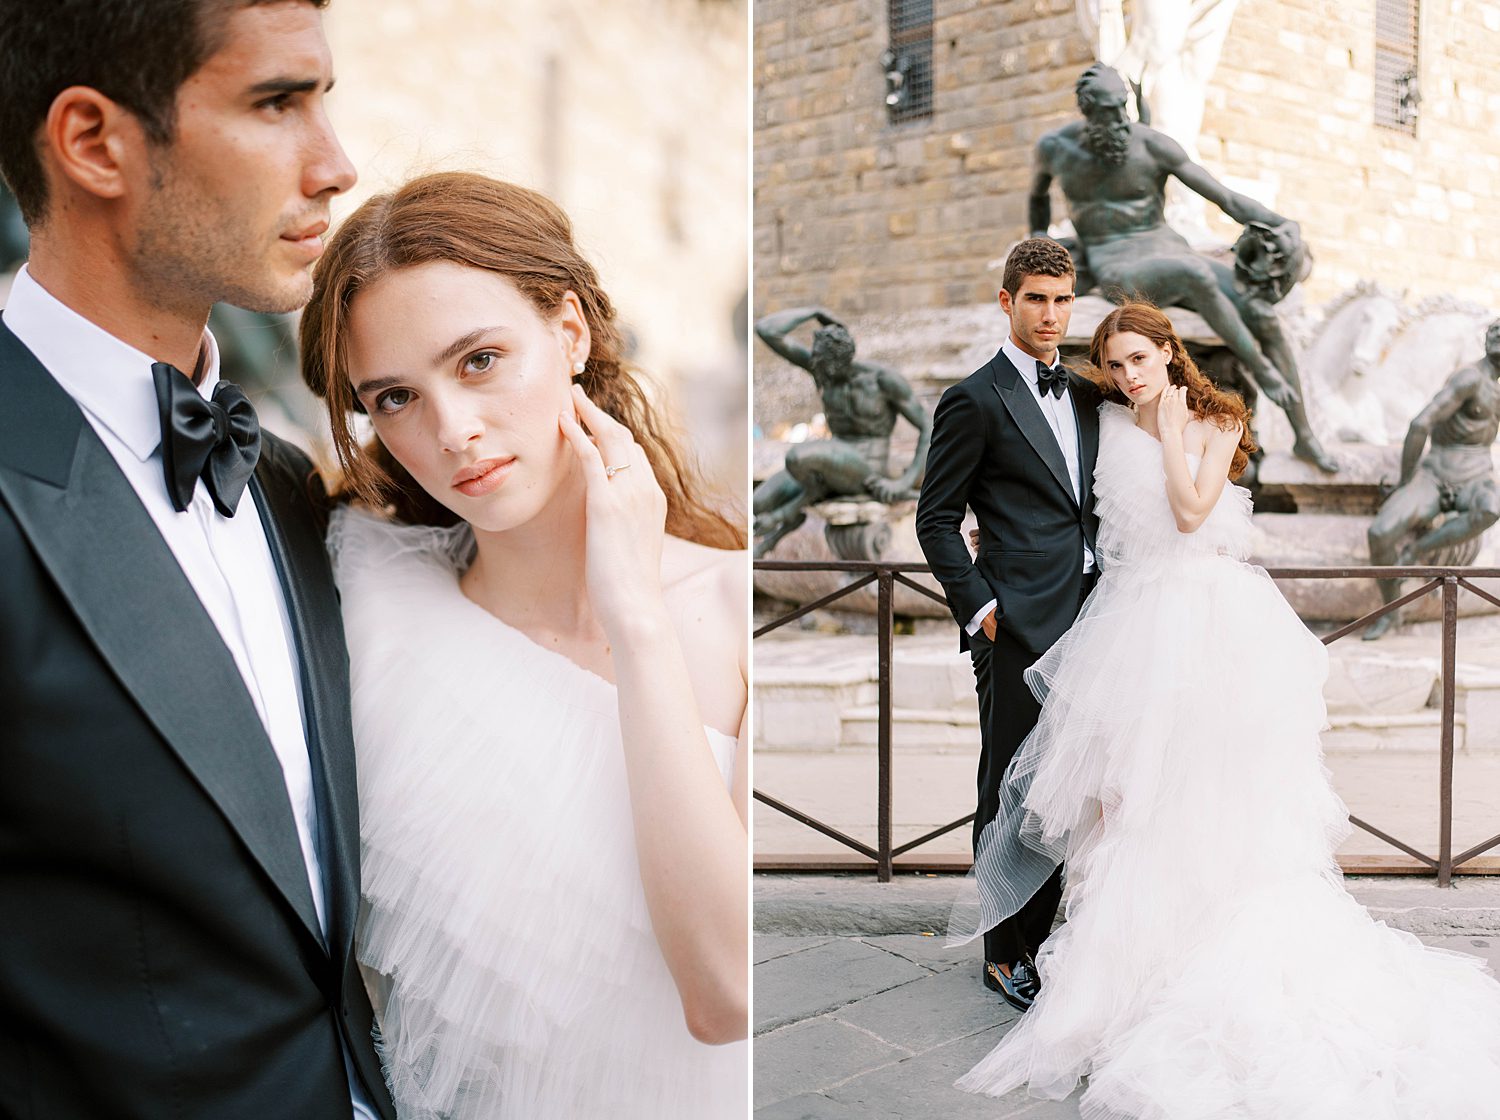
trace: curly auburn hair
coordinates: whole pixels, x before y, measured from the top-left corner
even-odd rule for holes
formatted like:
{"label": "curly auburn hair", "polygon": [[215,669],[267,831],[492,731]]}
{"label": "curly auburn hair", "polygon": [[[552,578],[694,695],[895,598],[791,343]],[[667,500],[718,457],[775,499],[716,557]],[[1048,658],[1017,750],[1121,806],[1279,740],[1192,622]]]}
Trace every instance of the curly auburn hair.
{"label": "curly auburn hair", "polygon": [[424,263],[452,262],[505,276],[543,317],[556,313],[569,290],[577,296],[590,331],[591,347],[583,372],[576,379],[594,403],[629,429],[643,448],[667,500],[666,532],[716,549],[744,549],[747,530],[708,504],[700,494],[701,484],[662,417],[623,358],[623,341],[612,304],[600,285],[596,271],[574,245],[570,220],[556,204],[538,192],[465,171],[422,175],[391,192],[370,198],[337,228],[314,272],[315,288],[299,325],[303,380],[327,405],[335,448],[344,474],[340,499],[357,498],[413,524],[452,525],[459,517],[425,492],[377,439],[361,447],[350,425],[350,414],[359,409],[348,376],[346,340],[351,303],[360,291],[388,273]]}
{"label": "curly auburn hair", "polygon": [[1168,383],[1186,388],[1186,402],[1191,413],[1206,420],[1224,431],[1232,431],[1238,424],[1241,434],[1229,470],[1230,480],[1239,479],[1249,465],[1249,455],[1258,449],[1250,430],[1251,412],[1238,394],[1217,388],[1197,367],[1165,314],[1154,305],[1143,301],[1132,301],[1115,308],[1098,325],[1090,342],[1088,374],[1107,400],[1126,405],[1130,403],[1104,368],[1104,347],[1108,339],[1117,334],[1134,333],[1145,337],[1158,346],[1170,344],[1171,356],[1168,361]]}

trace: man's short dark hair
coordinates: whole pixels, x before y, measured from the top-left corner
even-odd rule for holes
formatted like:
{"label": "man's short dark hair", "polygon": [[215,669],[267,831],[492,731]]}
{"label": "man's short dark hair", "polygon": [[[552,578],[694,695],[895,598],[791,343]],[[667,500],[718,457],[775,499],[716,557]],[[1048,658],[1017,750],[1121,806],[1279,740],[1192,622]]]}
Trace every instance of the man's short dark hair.
{"label": "man's short dark hair", "polygon": [[[174,138],[176,97],[179,87],[222,47],[226,22],[234,10],[275,0],[45,0],[27,3],[9,3],[0,15],[0,170],[13,193],[28,225],[34,227],[47,214],[47,185],[37,145],[38,134],[57,95],[72,85],[94,88],[135,114],[152,143],[167,145]],[[330,0],[302,0],[322,9]]]}
{"label": "man's short dark hair", "polygon": [[1042,236],[1021,241],[1012,249],[1005,262],[1002,281],[1002,288],[1014,299],[1027,276],[1040,275],[1055,277],[1074,277],[1076,272],[1073,260],[1068,250],[1057,241]]}

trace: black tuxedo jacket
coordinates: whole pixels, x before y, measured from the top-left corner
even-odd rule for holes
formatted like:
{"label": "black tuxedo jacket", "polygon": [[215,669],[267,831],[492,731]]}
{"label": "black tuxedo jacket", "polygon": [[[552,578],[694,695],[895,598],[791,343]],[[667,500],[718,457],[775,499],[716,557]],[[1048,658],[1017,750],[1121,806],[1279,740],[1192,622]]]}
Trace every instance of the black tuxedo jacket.
{"label": "black tuxedo jacket", "polygon": [[311,463],[292,447],[267,435],[253,483],[295,631],[315,788],[329,933],[321,934],[280,765],[228,650],[133,489],[74,402],[12,333],[0,328],[0,761],[0,1117],[95,1120],[348,1120],[351,1105],[339,1038],[344,1038],[372,1105],[395,1120],[371,1040],[372,1014],[351,949],[359,892],[359,845],[346,652]]}
{"label": "black tuxedo jacket", "polygon": [[[1028,385],[1002,351],[968,378],[945,391],[935,411],[932,440],[916,515],[916,532],[927,561],[943,588],[967,650],[970,639],[963,629],[990,598],[997,601],[997,625],[1034,653],[1044,652],[1074,622],[1082,584],[1083,546],[1093,548],[1098,524],[1093,501],[1093,473],[1099,443],[1098,390],[1088,380],[1069,374],[1069,387],[1077,419],[1082,501],[1076,500],[1063,456],[1050,426]],[[967,507],[975,511],[981,536],[977,558],[973,558],[960,530]]]}

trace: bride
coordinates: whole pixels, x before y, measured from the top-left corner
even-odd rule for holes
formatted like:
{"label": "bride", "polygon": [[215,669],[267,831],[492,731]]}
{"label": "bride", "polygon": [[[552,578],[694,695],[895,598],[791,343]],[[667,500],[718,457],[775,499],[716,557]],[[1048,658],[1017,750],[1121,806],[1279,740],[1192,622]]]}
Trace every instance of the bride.
{"label": "bride", "polygon": [[1027,673],[1043,707],[1037,726],[1007,770],[1000,813],[985,833],[949,933],[965,941],[1012,913],[1065,858],[1071,884],[1064,925],[1045,942],[1037,961],[1044,985],[1032,1009],[958,1086],[997,1096],[1024,1085],[1039,1096],[1063,1098],[1088,1078],[1079,1106],[1085,1118],[1156,1120],[1479,1120],[1500,1115],[1500,987],[1475,958],[1425,947],[1413,937],[1376,922],[1344,891],[1333,853],[1349,826],[1319,754],[1327,651],[1303,626],[1263,570],[1248,565],[1251,507],[1248,492],[1234,484],[1252,449],[1243,403],[1206,382],[1160,310],[1137,302],[1111,311],[1093,335],[1090,357],[1107,388],[1095,474],[1102,578],[1073,626]]}
{"label": "bride", "polygon": [[[743,1117],[748,1102],[746,1044],[748,1026],[745,532],[705,505],[653,408],[624,364],[612,305],[573,243],[568,218],[544,196],[475,174],[431,174],[365,203],[330,239],[300,331],[306,380],[325,399],[352,503],[336,512],[330,531],[350,653],[359,781],[364,901],[356,946],[375,993],[385,1070],[402,1120]],[[350,411],[367,415],[377,441],[362,448],[351,429]]]}

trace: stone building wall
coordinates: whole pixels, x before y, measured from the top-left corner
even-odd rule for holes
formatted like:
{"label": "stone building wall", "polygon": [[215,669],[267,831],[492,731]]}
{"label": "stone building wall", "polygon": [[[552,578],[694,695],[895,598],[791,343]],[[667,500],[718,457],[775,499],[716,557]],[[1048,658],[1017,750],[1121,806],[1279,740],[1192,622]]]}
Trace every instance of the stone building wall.
{"label": "stone building wall", "polygon": [[1205,165],[1234,185],[1301,221],[1317,261],[1306,294],[1315,305],[1367,277],[1416,298],[1447,293],[1500,311],[1500,49],[1500,3],[1482,0],[1423,0],[1420,9],[1418,68],[1421,102],[1415,137],[1373,124],[1375,0],[1351,0],[1334,6],[1314,0],[1243,0],[1236,13],[1207,101],[1201,147]]}
{"label": "stone building wall", "polygon": [[[755,307],[758,312],[818,302],[854,317],[987,302],[999,284],[993,263],[1026,229],[1025,199],[1036,138],[1077,115],[1071,85],[1092,57],[1069,0],[962,0],[934,5],[934,115],[928,120],[889,126],[882,103],[886,5],[875,0],[759,0],[755,5]],[[1305,296],[1314,306],[1366,277],[1417,298],[1444,293],[1500,308],[1500,143],[1495,130],[1500,117],[1500,5],[1492,0],[1423,0],[1420,27],[1421,114],[1415,138],[1373,124],[1375,0],[1241,0],[1208,92],[1201,148],[1204,165],[1228,184],[1301,221],[1317,262]],[[1213,228],[1232,240],[1237,227],[1219,218]],[[1054,186],[1054,219],[1067,212]]]}
{"label": "stone building wall", "polygon": [[349,197],[335,202],[335,220],[371,194],[426,171],[461,168],[488,172],[547,192],[570,213],[580,245],[596,266],[637,346],[641,368],[669,388],[672,404],[723,486],[745,493],[745,346],[743,322],[748,272],[748,15],[745,0],[638,0],[625,6],[598,0],[556,0],[548,4],[499,4],[484,0],[405,0],[388,3],[336,0],[325,16],[338,82],[329,109],[361,180]]}
{"label": "stone building wall", "polygon": [[757,0],[754,6],[754,198],[755,306],[757,312],[817,302],[851,315],[962,305],[993,298],[997,278],[986,269],[1024,225],[1030,150],[1041,133],[1066,116],[1072,107],[1071,77],[1092,59],[1074,18],[1074,0],[972,0],[935,3],[933,34],[933,116],[893,125],[887,122],[884,75],[879,59],[887,44],[885,0]]}

